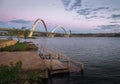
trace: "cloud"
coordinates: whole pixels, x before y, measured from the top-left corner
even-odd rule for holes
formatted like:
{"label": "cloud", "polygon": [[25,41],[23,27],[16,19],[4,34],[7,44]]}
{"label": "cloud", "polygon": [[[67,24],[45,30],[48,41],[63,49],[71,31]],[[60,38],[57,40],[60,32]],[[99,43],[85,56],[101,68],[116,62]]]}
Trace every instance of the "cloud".
{"label": "cloud", "polygon": [[109,9],[109,7],[99,7],[91,10],[94,11],[98,11],[102,10]]}
{"label": "cloud", "polygon": [[119,20],[120,18],[120,14],[113,14],[113,16],[112,14],[110,18]]}
{"label": "cloud", "polygon": [[80,8],[81,4],[81,0],[74,0],[76,1],[72,4],[74,5],[71,5],[72,9],[75,9]]}
{"label": "cloud", "polygon": [[64,6],[66,9],[69,5],[71,1],[72,0],[62,0]]}
{"label": "cloud", "polygon": [[84,8],[86,9],[81,9],[76,12],[80,15],[84,15],[85,16],[90,14],[91,13],[91,9],[89,8]]}
{"label": "cloud", "polygon": [[79,9],[81,6],[81,0],[61,0],[65,8],[65,10],[70,11],[74,10],[75,9]]}
{"label": "cloud", "polygon": [[85,18],[88,19],[94,19],[98,17],[95,15],[88,17]]}
{"label": "cloud", "polygon": [[28,21],[23,19],[18,19],[14,20],[8,21],[14,23],[26,24],[31,22],[32,21]]}
{"label": "cloud", "polygon": [[113,8],[112,11],[120,11],[120,8]]}
{"label": "cloud", "polygon": [[94,14],[92,15],[87,16],[84,18],[89,19],[99,19],[104,18],[105,19],[107,17],[100,15],[101,16]]}
{"label": "cloud", "polygon": [[[100,11],[108,10],[110,8],[105,6],[104,8],[104,6],[100,7],[95,7],[85,6],[84,8],[83,4],[84,6],[84,3],[82,3],[82,0],[61,0],[63,4],[66,11],[74,11],[80,15],[82,15],[86,17],[87,15],[91,15],[92,13],[92,15],[96,13],[96,14]],[[85,3],[86,4],[85,5],[90,3],[87,3],[89,2]],[[93,18],[94,18],[94,17],[93,16]]]}
{"label": "cloud", "polygon": [[97,27],[100,27],[102,29],[120,29],[120,25],[118,24],[115,24],[111,25],[101,25]]}
{"label": "cloud", "polygon": [[1,21],[0,20],[0,24],[5,24],[5,22]]}
{"label": "cloud", "polygon": [[97,14],[97,12],[100,12],[98,11],[109,9],[109,7],[104,7],[92,8],[88,7],[88,8],[81,9],[81,7],[78,11],[77,9],[77,13],[80,15],[84,15],[84,16],[92,14]]}
{"label": "cloud", "polygon": [[99,16],[99,18],[107,18],[104,16]]}
{"label": "cloud", "polygon": [[113,22],[109,22],[112,23],[120,23],[120,21],[111,21]]}

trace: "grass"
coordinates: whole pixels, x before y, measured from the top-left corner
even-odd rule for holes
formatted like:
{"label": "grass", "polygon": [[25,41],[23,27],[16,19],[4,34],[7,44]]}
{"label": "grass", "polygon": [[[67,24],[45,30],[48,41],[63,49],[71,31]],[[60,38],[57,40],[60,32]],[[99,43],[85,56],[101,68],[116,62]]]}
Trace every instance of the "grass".
{"label": "grass", "polygon": [[8,66],[0,65],[0,84],[33,84],[35,82],[37,83],[35,84],[39,84],[37,82],[41,82],[41,71],[28,71],[24,73],[23,71],[22,73],[22,62],[20,61],[18,61],[15,65],[11,64],[11,66]]}
{"label": "grass", "polygon": [[0,51],[7,51],[11,52],[16,51],[24,51],[31,50],[30,45],[29,45],[26,43],[21,43],[17,42],[15,45],[7,46],[3,48],[0,49]]}
{"label": "grass", "polygon": [[21,71],[22,62],[18,62],[13,66],[14,65],[9,66],[11,67],[2,65],[0,67],[0,84],[5,84],[3,83],[8,84],[10,83],[8,82],[12,82],[16,80],[17,80],[17,79],[19,75],[20,69]]}

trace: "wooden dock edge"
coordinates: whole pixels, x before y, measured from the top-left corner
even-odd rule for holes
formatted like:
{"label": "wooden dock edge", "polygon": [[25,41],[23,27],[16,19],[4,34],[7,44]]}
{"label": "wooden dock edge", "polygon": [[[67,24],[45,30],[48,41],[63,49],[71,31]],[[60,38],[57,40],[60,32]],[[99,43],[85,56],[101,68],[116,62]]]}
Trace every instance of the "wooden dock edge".
{"label": "wooden dock edge", "polygon": [[[47,74],[51,75],[58,74],[66,73],[77,72],[81,72],[83,75],[84,69],[84,64],[81,62],[76,61],[71,59],[70,57],[65,55],[61,53],[58,53],[57,51],[57,53],[50,49],[46,48],[42,46],[43,47],[40,47],[39,55],[42,59],[48,69],[49,73]],[[66,60],[66,64],[64,63],[59,59],[64,58]],[[73,62],[78,65],[79,65],[79,67],[73,64],[72,62]],[[57,67],[61,67],[64,66],[64,67],[60,69]],[[58,61],[55,61],[56,60]]]}

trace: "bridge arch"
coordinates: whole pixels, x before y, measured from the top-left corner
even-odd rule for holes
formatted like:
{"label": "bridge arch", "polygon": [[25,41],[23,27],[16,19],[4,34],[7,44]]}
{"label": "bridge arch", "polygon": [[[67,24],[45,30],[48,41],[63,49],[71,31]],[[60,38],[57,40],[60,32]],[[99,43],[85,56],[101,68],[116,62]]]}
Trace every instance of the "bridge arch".
{"label": "bridge arch", "polygon": [[65,32],[63,33],[67,34],[67,30],[66,32],[65,28],[61,27],[63,26],[58,25],[58,26],[54,28],[51,32],[52,33],[53,33],[59,28],[60,28]]}
{"label": "bridge arch", "polygon": [[68,37],[72,36],[71,35],[71,30],[69,28],[67,35],[68,33]]}
{"label": "bridge arch", "polygon": [[41,21],[41,23],[42,23],[44,27],[46,32],[47,32],[47,28],[45,23],[44,20],[43,20],[39,18],[34,22],[34,25],[33,23],[32,27],[28,36],[28,37],[32,37],[34,31],[39,22]]}

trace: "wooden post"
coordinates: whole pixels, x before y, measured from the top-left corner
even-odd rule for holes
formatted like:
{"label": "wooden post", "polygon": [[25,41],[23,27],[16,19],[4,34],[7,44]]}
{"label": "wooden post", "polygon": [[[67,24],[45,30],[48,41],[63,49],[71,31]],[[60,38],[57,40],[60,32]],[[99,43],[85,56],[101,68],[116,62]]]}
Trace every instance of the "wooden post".
{"label": "wooden post", "polygon": [[43,61],[45,58],[45,54],[44,53],[45,51],[43,46],[41,49],[42,57]]}
{"label": "wooden post", "polygon": [[68,71],[70,68],[70,59],[71,58],[67,57],[67,65]]}
{"label": "wooden post", "polygon": [[56,59],[59,60],[60,58],[60,54],[58,52],[56,55]]}
{"label": "wooden post", "polygon": [[83,77],[84,73],[84,64],[81,64],[81,74]]}
{"label": "wooden post", "polygon": [[50,52],[50,70],[52,70],[52,54]]}

